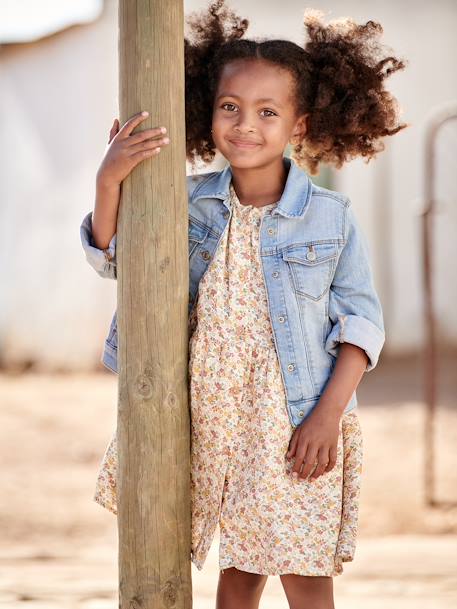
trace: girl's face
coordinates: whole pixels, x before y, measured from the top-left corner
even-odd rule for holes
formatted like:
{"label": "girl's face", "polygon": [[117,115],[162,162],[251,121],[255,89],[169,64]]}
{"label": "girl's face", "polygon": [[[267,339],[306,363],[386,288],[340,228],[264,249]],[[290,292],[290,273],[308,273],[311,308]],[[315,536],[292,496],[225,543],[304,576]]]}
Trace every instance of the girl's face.
{"label": "girl's face", "polygon": [[306,131],[306,115],[296,116],[293,96],[295,92],[294,80],[290,72],[268,61],[255,59],[241,59],[232,61],[223,67],[214,100],[212,123],[214,144],[232,166],[242,168],[253,168],[267,165],[283,156],[284,149],[292,138],[303,135]]}

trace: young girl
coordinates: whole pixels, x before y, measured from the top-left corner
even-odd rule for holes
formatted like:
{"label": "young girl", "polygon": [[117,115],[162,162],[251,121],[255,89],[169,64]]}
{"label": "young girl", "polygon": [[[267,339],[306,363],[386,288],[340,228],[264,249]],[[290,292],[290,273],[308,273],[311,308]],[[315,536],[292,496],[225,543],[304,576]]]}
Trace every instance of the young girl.
{"label": "young girl", "polygon": [[[380,138],[402,130],[395,100],[384,88],[385,77],[405,66],[392,56],[385,57],[377,40],[382,26],[371,21],[359,26],[349,19],[324,25],[318,12],[306,12],[304,21],[310,39],[303,47],[285,40],[244,40],[247,24],[217,0],[206,13],[189,17],[191,38],[185,40],[187,159],[211,161],[217,148],[229,162],[224,170],[189,177],[189,377],[191,416],[192,561],[201,570],[218,524],[220,529],[218,609],[251,609],[257,607],[268,575],[280,575],[290,608],[333,608],[333,577],[343,572],[342,562],[353,560],[356,544],[362,453],[362,440],[355,390],[363,374],[375,367],[385,339],[381,306],[373,284],[368,248],[347,196],[314,185],[304,167],[313,175],[322,161],[338,166],[360,154],[368,160],[383,148]],[[97,198],[94,212],[84,216],[80,235],[89,261],[101,276],[116,278],[115,232],[121,182],[142,159],[156,156],[170,142],[159,128],[133,132],[145,116],[134,115],[120,130],[116,119],[110,134],[110,142],[97,175]],[[94,500],[116,514],[116,437],[114,433],[101,465]],[[102,360],[116,372],[117,327],[114,315]],[[292,158],[283,157],[287,144],[292,146]]]}

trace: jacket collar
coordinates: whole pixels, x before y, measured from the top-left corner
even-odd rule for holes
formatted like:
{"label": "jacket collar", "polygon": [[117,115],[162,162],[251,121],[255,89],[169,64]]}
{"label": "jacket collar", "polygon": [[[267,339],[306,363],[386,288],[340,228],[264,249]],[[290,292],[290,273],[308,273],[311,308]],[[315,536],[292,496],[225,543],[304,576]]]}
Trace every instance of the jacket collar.
{"label": "jacket collar", "polygon": [[[283,193],[276,207],[272,210],[271,214],[279,213],[286,217],[301,217],[304,215],[311,198],[312,190],[312,183],[306,172],[298,166],[292,158],[287,157],[283,157],[284,164],[288,170],[288,175]],[[222,171],[212,173],[206,180],[205,179],[195,193],[194,200],[202,198],[219,198],[227,201],[229,197],[229,191],[232,175],[229,163]]]}

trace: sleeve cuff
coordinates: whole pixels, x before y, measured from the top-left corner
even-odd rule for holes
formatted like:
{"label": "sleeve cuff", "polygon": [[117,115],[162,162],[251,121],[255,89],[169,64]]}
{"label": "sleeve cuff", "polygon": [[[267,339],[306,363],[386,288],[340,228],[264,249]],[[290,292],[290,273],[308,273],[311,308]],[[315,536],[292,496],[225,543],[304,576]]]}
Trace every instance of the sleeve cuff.
{"label": "sleeve cuff", "polygon": [[339,343],[347,342],[357,345],[365,351],[369,359],[365,372],[372,370],[376,365],[382,348],[385,341],[385,334],[373,323],[369,320],[361,316],[349,315],[338,315],[338,321],[334,325],[326,340],[325,347],[326,351],[335,357],[338,357]]}
{"label": "sleeve cuff", "polygon": [[107,248],[101,250],[95,246],[92,233],[92,210],[84,218],[80,227],[80,235],[81,241],[87,260],[91,266],[95,269],[97,273],[103,277],[116,278],[116,232],[113,236]]}

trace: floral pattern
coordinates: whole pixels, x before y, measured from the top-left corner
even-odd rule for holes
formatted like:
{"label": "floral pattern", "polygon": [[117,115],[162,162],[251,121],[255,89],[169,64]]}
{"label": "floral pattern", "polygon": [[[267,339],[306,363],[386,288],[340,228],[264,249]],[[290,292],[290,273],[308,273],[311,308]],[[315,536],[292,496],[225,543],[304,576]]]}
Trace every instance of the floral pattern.
{"label": "floral pattern", "polygon": [[[285,393],[273,337],[259,251],[259,231],[263,214],[269,213],[276,203],[260,207],[242,204],[230,185],[232,216],[208,269],[200,281],[197,301],[189,320],[189,376],[191,419],[191,464],[192,560],[198,569],[202,569],[218,525],[220,530],[219,565],[221,570],[233,567],[249,572],[276,575],[291,573],[310,576],[334,576],[343,573],[342,563],[353,560],[356,545],[363,450],[362,432],[356,408],[340,417],[336,465],[333,469],[314,480],[294,479],[290,474],[295,460],[287,461],[285,457],[293,430],[287,413]],[[94,501],[116,514],[116,438],[114,434],[103,458],[97,481]]]}

